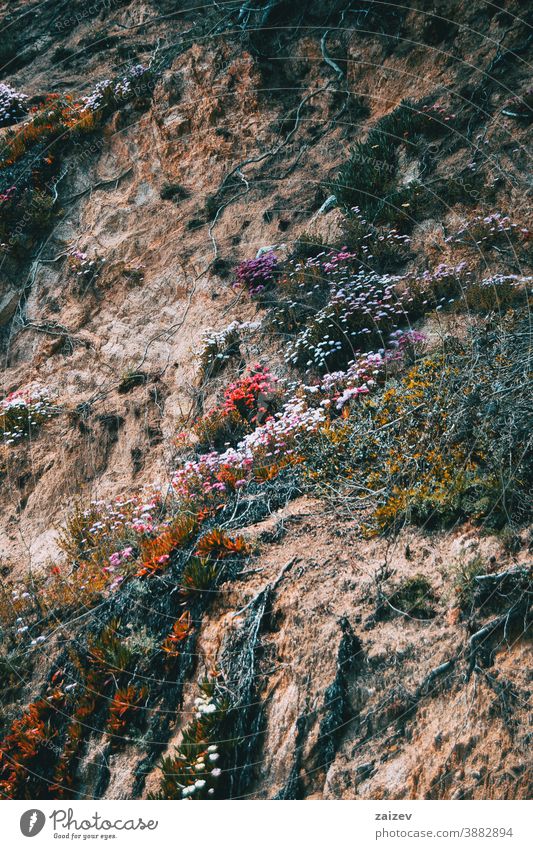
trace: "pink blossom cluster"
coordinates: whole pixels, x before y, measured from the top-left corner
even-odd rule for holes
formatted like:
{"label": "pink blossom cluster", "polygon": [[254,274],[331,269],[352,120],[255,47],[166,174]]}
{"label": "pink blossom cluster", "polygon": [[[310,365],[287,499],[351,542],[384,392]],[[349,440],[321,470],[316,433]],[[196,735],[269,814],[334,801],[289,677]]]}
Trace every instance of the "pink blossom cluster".
{"label": "pink blossom cluster", "polygon": [[0,194],[0,203],[6,202],[10,200],[16,192],[17,190],[15,186],[10,186],[5,192],[1,193]]}
{"label": "pink blossom cluster", "polygon": [[19,406],[44,405],[50,398],[50,390],[43,387],[28,386],[23,389],[16,390],[8,394],[0,403],[0,409],[8,409],[15,406]]}
{"label": "pink blossom cluster", "polygon": [[180,498],[187,500],[196,495],[207,495],[225,492],[229,489],[239,489],[248,483],[254,460],[252,453],[239,446],[235,448],[230,448],[221,453],[215,451],[200,455],[196,460],[187,461],[173,474],[172,485],[175,494]]}
{"label": "pink blossom cluster", "polygon": [[[321,404],[328,406],[333,403],[338,411],[342,410],[346,403],[360,395],[366,395],[377,385],[379,377],[385,374],[387,368],[394,359],[398,359],[398,353],[394,351],[381,351],[376,353],[372,352],[358,356],[348,367],[345,371],[337,371],[326,375],[318,385],[318,390],[327,396]],[[314,386],[307,389],[316,389]]]}
{"label": "pink blossom cluster", "polygon": [[288,274],[288,278],[293,277],[296,273],[310,269],[317,268],[329,275],[335,276],[336,272],[343,272],[347,266],[357,260],[357,254],[348,250],[349,249],[345,246],[339,250],[332,249],[328,251],[323,251],[311,257],[307,257],[305,261],[295,263],[293,267]]}
{"label": "pink blossom cluster", "polygon": [[124,549],[114,552],[109,556],[109,566],[104,567],[104,571],[110,572],[125,562],[131,559],[133,554],[133,546],[126,546]]}
{"label": "pink blossom cluster", "polygon": [[244,438],[239,444],[238,449],[252,452],[254,454],[261,450],[261,457],[271,458],[281,454],[288,455],[295,452],[295,443],[297,439],[315,431],[326,419],[326,415],[322,407],[310,408],[304,398],[290,398],[284,405],[281,411],[270,418],[266,422]]}
{"label": "pink blossom cluster", "polygon": [[357,255],[354,253],[349,251],[345,245],[340,251],[330,251],[326,256],[326,261],[321,263],[322,270],[326,273],[330,273],[335,271],[346,263],[357,259]]}
{"label": "pink blossom cluster", "polygon": [[278,267],[278,257],[273,251],[269,251],[253,259],[243,261],[237,267],[235,274],[235,279],[234,286],[248,291],[250,295],[256,295],[263,291],[274,282],[275,274]]}
{"label": "pink blossom cluster", "polygon": [[392,368],[402,362],[406,349],[425,342],[426,336],[416,331],[397,331],[391,334],[388,347],[379,351],[358,355],[346,370],[326,374],[317,384],[301,386],[293,397],[286,399],[281,409],[243,438],[236,448],[230,448],[222,453],[213,451],[186,462],[174,472],[172,482],[173,491],[178,498],[189,500],[194,497],[225,493],[244,487],[254,479],[254,469],[295,454],[302,440],[318,430],[328,419],[331,410],[341,411],[348,402],[371,391],[384,380]]}
{"label": "pink blossom cluster", "polygon": [[287,457],[294,453],[297,440],[314,431],[327,420],[325,411],[322,407],[311,408],[305,398],[291,398],[285,402],[282,410],[257,427],[240,442],[236,448],[230,448],[223,453],[213,452],[201,455],[197,460],[188,461],[174,473],[172,483],[175,494],[180,498],[189,499],[195,495],[203,495],[218,494],[242,488],[254,479],[254,467],[273,461],[277,457]]}
{"label": "pink blossom cluster", "polygon": [[88,534],[111,534],[124,529],[130,529],[138,535],[149,534],[157,528],[158,522],[155,513],[160,504],[160,495],[156,493],[147,499],[137,496],[126,499],[118,498],[112,502],[108,502],[101,500],[92,501],[88,509],[82,513],[87,518],[95,515],[99,517],[88,529]]}
{"label": "pink blossom cluster", "polygon": [[422,344],[426,341],[425,335],[417,331],[407,331],[398,330],[391,334],[387,348],[378,351],[358,355],[348,366],[346,370],[333,372],[325,375],[316,385],[303,387],[308,394],[323,395],[327,396],[321,401],[322,405],[328,407],[333,404],[336,410],[340,411],[350,401],[360,396],[369,394],[379,383],[384,381],[390,372],[403,361],[406,350]]}

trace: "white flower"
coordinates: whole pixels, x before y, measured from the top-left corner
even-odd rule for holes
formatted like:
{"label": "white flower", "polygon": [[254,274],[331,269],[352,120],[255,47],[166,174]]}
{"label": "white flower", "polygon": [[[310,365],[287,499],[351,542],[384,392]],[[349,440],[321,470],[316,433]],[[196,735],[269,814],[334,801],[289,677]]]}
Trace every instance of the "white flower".
{"label": "white flower", "polygon": [[220,768],[216,768],[211,771],[211,775],[216,778],[220,776],[221,774],[221,770]]}
{"label": "white flower", "polygon": [[204,779],[199,779],[195,781],[195,787],[198,789],[203,789],[204,786],[205,788],[206,782]]}
{"label": "white flower", "polygon": [[212,762],[216,762],[219,758],[219,753],[209,754],[209,760]]}

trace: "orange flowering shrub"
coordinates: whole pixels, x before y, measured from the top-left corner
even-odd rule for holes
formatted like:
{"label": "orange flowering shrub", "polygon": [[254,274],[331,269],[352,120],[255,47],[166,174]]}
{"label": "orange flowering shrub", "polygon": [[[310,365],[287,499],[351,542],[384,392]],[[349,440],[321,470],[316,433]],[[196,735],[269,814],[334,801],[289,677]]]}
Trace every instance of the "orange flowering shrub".
{"label": "orange flowering shrub", "polygon": [[180,654],[179,645],[186,639],[193,630],[193,628],[190,611],[186,610],[178,619],[174,624],[170,633],[165,639],[161,647],[163,652],[170,658],[177,658]]}
{"label": "orange flowering shrub", "polygon": [[115,749],[120,744],[121,740],[129,726],[133,724],[140,724],[140,719],[139,712],[145,705],[148,695],[148,688],[145,686],[138,687],[134,685],[130,685],[126,687],[117,689],[110,704],[109,711],[109,715],[106,727],[109,734],[112,735],[112,743]]}
{"label": "orange flowering shrub", "polygon": [[0,745],[0,790],[6,799],[24,799],[49,798],[47,783],[43,778],[54,761],[56,748],[55,742],[58,737],[58,726],[65,697],[61,689],[57,688],[49,695],[31,704],[21,718],[14,721],[9,732]]}
{"label": "orange flowering shrub", "polygon": [[196,554],[200,557],[210,557],[214,559],[220,559],[231,556],[243,556],[249,553],[250,549],[249,545],[242,536],[238,536],[232,539],[220,529],[214,529],[203,536],[198,543],[196,550]]}
{"label": "orange flowering shrub", "polygon": [[197,520],[189,516],[180,516],[165,530],[155,538],[145,540],[141,545],[142,566],[137,573],[140,577],[154,574],[165,569],[168,565],[173,552],[187,543],[191,539],[197,528]]}

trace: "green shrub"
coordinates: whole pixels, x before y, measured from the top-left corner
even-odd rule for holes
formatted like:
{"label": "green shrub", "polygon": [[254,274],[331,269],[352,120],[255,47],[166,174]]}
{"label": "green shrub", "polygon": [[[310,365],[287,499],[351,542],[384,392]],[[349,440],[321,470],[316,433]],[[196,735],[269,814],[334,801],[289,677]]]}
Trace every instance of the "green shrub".
{"label": "green shrub", "polygon": [[467,610],[472,607],[474,596],[476,589],[474,578],[479,575],[483,575],[487,573],[487,565],[484,558],[478,554],[468,560],[460,560],[456,565],[453,571],[454,588],[458,605],[463,610]]}
{"label": "green shrub", "polygon": [[131,369],[122,374],[118,387],[118,392],[121,394],[125,394],[137,387],[146,384],[149,376],[144,372]]}
{"label": "green shrub", "polygon": [[427,527],[444,527],[469,518],[489,529],[499,529],[510,523],[520,526],[532,513],[528,494],[533,485],[533,464],[528,387],[521,377],[527,356],[528,334],[523,321],[511,313],[492,329],[474,328],[468,341],[453,340],[442,353],[425,356],[400,377],[389,381],[381,393],[359,401],[349,418],[323,429],[306,459],[305,469],[311,490],[327,491],[327,482],[335,481],[335,493],[344,484],[351,494],[347,501],[356,511],[361,497],[374,506],[366,528],[369,533],[398,529],[408,521]]}
{"label": "green shrub", "polygon": [[381,274],[396,272],[413,257],[410,247],[410,238],[389,227],[381,228],[372,226],[359,212],[353,211],[351,215],[345,218],[342,228],[342,240],[349,250],[356,254],[366,269]]}
{"label": "green shrub", "polygon": [[362,210],[365,215],[372,215],[378,207],[382,196],[390,192],[395,184],[398,159],[396,145],[377,132],[371,142],[358,142],[351,148],[349,160],[339,169],[336,179],[330,184],[331,191],[336,195],[338,201],[345,209],[350,210],[355,207]]}
{"label": "green shrub", "polygon": [[165,183],[160,190],[160,196],[162,200],[174,200],[179,201],[184,200],[190,197],[190,192],[180,184],[174,183]]}
{"label": "green shrub", "polygon": [[410,225],[415,217],[435,205],[432,193],[419,183],[414,183],[402,188],[397,187],[398,149],[402,143],[413,153],[418,153],[420,141],[423,137],[434,139],[449,132],[453,125],[453,116],[448,115],[440,106],[420,106],[409,101],[403,101],[396,109],[381,118],[370,131],[365,142],[356,142],[351,149],[349,158],[341,167],[335,179],[329,186],[339,202],[348,212],[356,209],[377,222],[398,226]]}
{"label": "green shrub", "polygon": [[221,570],[221,565],[218,561],[207,558],[193,556],[189,560],[182,574],[182,595],[200,594],[207,592],[214,588]]}
{"label": "green shrub", "polygon": [[406,579],[395,588],[390,595],[386,596],[387,602],[384,607],[383,613],[387,614],[387,606],[390,614],[398,611],[416,619],[430,619],[435,617],[434,605],[435,597],[431,584],[426,577],[420,574]]}
{"label": "green shrub", "polygon": [[235,445],[250,431],[250,427],[246,421],[238,412],[215,409],[198,420],[192,431],[197,440],[194,446],[196,450],[202,453],[213,450],[222,451],[230,445]]}

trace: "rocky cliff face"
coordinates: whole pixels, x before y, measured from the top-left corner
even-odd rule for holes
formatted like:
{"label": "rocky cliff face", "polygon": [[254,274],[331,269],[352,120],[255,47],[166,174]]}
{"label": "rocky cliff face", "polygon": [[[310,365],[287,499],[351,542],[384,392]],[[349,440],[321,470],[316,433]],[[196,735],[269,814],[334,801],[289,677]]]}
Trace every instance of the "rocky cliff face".
{"label": "rocky cliff face", "polygon": [[1,3],[0,100],[0,312],[4,398],[0,415],[0,525],[3,709],[0,778],[7,797],[458,798],[524,798],[531,788],[527,765],[527,628],[531,596],[527,500],[531,477],[527,398],[530,268],[527,186],[527,141],[532,102],[526,74],[532,39],[526,4],[440,3],[432,10],[379,3],[214,3],[202,8],[170,1],[21,2]]}

